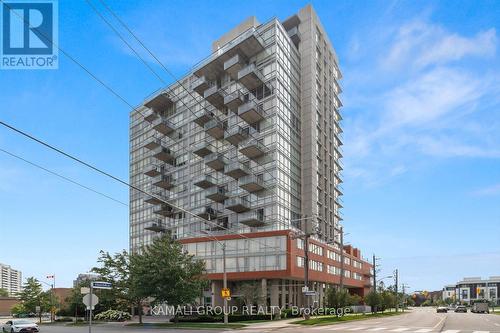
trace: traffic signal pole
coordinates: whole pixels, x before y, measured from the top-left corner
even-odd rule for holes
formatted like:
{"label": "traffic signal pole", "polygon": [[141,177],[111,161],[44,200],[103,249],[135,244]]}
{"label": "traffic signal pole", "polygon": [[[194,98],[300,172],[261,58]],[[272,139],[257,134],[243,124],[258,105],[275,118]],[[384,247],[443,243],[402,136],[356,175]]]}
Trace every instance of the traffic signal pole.
{"label": "traffic signal pole", "polygon": [[[227,281],[226,262],[226,244],[221,242],[223,257],[223,288],[227,290]],[[224,313],[224,324],[228,324],[228,311],[227,307],[228,303],[227,297],[224,297],[223,301]]]}

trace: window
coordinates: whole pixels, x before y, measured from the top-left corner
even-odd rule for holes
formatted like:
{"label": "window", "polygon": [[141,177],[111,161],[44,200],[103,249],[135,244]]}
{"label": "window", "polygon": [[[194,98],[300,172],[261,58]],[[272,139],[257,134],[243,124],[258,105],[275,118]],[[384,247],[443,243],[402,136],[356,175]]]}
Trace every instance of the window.
{"label": "window", "polygon": [[303,257],[297,256],[297,266],[300,267],[304,267],[304,261],[305,259]]}

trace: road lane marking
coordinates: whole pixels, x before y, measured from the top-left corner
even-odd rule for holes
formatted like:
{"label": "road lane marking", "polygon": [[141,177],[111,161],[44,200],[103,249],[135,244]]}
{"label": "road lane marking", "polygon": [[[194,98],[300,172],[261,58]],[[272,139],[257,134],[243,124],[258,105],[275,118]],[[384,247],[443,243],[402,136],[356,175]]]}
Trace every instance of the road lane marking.
{"label": "road lane marking", "polygon": [[474,331],[471,333],[491,333],[488,331]]}
{"label": "road lane marking", "polygon": [[461,331],[459,330],[447,330],[445,331],[441,332],[443,333],[458,333]]}
{"label": "road lane marking", "polygon": [[324,326],[312,327],[311,330],[339,330],[348,328],[348,326],[342,325],[343,326],[335,325],[327,325],[329,326]]}
{"label": "road lane marking", "polygon": [[420,329],[414,332],[417,333],[422,333],[431,332],[432,330],[430,327],[429,329],[427,328],[423,329]]}
{"label": "road lane marking", "polygon": [[391,330],[391,332],[403,332],[408,330],[411,328],[399,328]]}
{"label": "road lane marking", "polygon": [[350,331],[358,331],[366,328],[364,327],[355,327],[347,330]]}
{"label": "road lane marking", "polygon": [[366,331],[379,331],[388,329],[384,327],[383,327],[380,327],[376,328],[369,329]]}

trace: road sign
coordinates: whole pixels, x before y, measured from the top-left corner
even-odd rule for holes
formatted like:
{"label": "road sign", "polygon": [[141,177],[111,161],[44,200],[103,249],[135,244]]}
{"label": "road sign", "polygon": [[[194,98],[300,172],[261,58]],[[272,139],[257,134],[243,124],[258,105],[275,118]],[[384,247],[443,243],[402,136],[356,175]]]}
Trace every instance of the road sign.
{"label": "road sign", "polygon": [[90,292],[90,288],[86,287],[81,287],[81,294],[86,295],[84,294],[89,294]]}
{"label": "road sign", "polygon": [[95,281],[97,282],[92,282],[92,288],[99,289],[112,289],[112,284],[107,282],[103,282]]}
{"label": "road sign", "polygon": [[231,297],[230,289],[228,288],[222,288],[221,292],[221,296],[224,298],[228,298]]}
{"label": "road sign", "polygon": [[87,309],[92,309],[92,311],[97,304],[98,304],[99,300],[99,298],[94,294],[86,294],[83,298],[83,302],[85,306],[86,304]]}
{"label": "road sign", "polygon": [[303,286],[302,289],[302,293],[305,293],[309,291],[308,286]]}
{"label": "road sign", "polygon": [[314,291],[307,291],[303,293],[305,297],[306,296],[315,296],[318,294]]}

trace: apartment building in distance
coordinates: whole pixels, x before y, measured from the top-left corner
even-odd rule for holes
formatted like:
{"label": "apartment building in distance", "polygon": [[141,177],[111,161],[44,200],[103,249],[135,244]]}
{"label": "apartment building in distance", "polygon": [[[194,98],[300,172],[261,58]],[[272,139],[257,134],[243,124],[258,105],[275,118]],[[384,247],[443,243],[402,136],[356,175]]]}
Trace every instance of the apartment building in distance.
{"label": "apartment building in distance", "polygon": [[500,306],[499,294],[500,286],[500,276],[492,276],[487,279],[483,279],[480,277],[467,277],[453,285],[446,286],[443,290],[443,300],[449,298],[458,303],[470,304],[476,301],[483,301],[487,300]]}
{"label": "apartment building in distance", "polygon": [[305,252],[303,234],[309,234],[309,290],[314,291],[313,301],[321,305],[326,286],[343,284],[353,293],[364,295],[371,286],[371,265],[362,258],[360,250],[351,246],[341,246],[342,170],[341,86],[339,82],[342,77],[336,53],[315,11],[308,5],[286,20],[273,19],[261,24],[252,16],[212,43],[212,54],[197,64],[189,74],[149,97],[131,114],[130,141],[130,183],[148,194],[132,190],[130,196],[130,251],[137,251],[159,234],[167,232],[184,243],[187,250],[205,261],[211,288],[205,292],[204,303],[220,306],[223,271],[223,245],[226,253],[226,269],[233,299],[238,296],[238,288],[244,283],[255,283],[263,304],[285,306],[307,304],[303,293]]}
{"label": "apartment building in distance", "polygon": [[11,268],[11,266],[0,263],[0,289],[6,289],[9,294],[9,296],[13,297],[17,295],[22,289],[22,275],[21,271]]}

